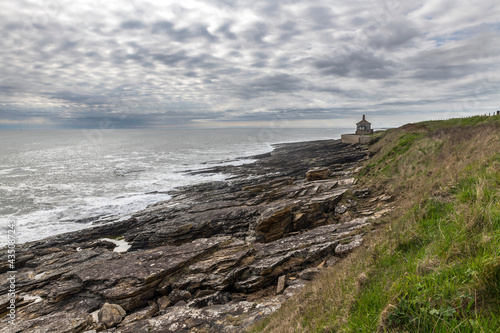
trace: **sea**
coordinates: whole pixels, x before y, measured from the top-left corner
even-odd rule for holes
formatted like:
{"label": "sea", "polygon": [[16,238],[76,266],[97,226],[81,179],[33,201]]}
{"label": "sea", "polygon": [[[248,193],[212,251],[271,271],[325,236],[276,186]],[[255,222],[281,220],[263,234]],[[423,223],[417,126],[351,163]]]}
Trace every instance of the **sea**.
{"label": "sea", "polygon": [[95,225],[129,218],[134,213],[152,204],[170,199],[168,192],[177,187],[211,181],[223,181],[232,175],[226,174],[211,174],[193,175],[188,171],[229,164],[236,165],[255,162],[251,156],[273,151],[273,144],[328,139],[338,139],[345,130],[340,128],[323,129],[271,128],[237,128],[231,129],[144,129],[0,130],[0,246],[7,245],[9,228],[15,225],[17,243],[23,243],[62,233],[84,229]]}

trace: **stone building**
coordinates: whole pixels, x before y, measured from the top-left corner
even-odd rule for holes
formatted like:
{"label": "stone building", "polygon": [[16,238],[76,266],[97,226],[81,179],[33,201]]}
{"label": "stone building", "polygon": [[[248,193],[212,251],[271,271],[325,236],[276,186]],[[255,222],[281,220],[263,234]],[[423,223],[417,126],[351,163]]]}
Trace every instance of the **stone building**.
{"label": "stone building", "polygon": [[341,140],[343,143],[354,144],[367,144],[371,142],[371,138],[370,134],[373,134],[373,130],[371,127],[371,123],[366,120],[365,116],[364,114],[362,120],[356,124],[356,134],[341,134]]}
{"label": "stone building", "polygon": [[366,135],[373,134],[373,130],[371,128],[371,123],[369,122],[365,119],[365,115],[363,115],[363,117],[361,121],[356,124],[357,125],[357,129],[355,134],[360,135]]}

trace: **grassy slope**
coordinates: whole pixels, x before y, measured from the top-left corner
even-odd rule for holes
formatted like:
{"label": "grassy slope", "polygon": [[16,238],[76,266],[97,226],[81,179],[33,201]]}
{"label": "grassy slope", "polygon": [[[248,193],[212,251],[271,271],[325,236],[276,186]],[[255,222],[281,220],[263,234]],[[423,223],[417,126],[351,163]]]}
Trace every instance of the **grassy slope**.
{"label": "grassy slope", "polygon": [[365,244],[343,261],[329,269],[294,298],[285,303],[277,313],[254,327],[253,331],[282,332],[500,332],[500,117],[494,116],[418,123],[376,134],[378,140],[371,148],[373,155],[358,178],[362,186],[371,186],[376,192],[394,195],[396,209],[382,221],[375,222],[381,229],[367,236]]}

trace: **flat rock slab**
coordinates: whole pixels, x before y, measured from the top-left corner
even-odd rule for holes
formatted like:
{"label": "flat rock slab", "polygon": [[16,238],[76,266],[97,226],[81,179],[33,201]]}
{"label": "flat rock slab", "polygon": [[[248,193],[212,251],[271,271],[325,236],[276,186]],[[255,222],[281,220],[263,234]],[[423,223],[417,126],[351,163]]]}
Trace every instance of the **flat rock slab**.
{"label": "flat rock slab", "polygon": [[72,272],[85,283],[102,280],[111,281],[115,281],[129,277],[147,283],[160,278],[169,272],[179,268],[179,267],[208,250],[214,248],[229,239],[229,237],[219,237],[207,239],[198,239],[190,243],[184,244],[180,246],[164,246],[149,250],[133,253],[128,253],[121,258],[93,264],[88,267],[76,270]]}

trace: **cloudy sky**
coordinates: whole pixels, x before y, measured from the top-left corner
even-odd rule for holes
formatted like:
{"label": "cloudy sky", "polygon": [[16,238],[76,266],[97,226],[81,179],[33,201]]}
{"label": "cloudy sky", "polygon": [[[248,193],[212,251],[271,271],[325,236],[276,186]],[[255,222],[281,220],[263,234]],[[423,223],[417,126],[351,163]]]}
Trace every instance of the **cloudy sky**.
{"label": "cloudy sky", "polygon": [[18,0],[0,2],[0,128],[93,128],[110,123],[117,127],[175,127],[272,126],[278,123],[293,127],[323,127],[350,126],[364,114],[378,127],[398,125],[419,120],[490,113],[500,109],[500,6],[497,0],[462,1],[458,0],[407,1],[403,0],[360,1],[294,0],[277,1],[203,0],[164,1]]}

